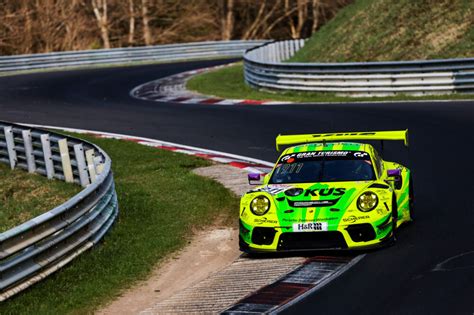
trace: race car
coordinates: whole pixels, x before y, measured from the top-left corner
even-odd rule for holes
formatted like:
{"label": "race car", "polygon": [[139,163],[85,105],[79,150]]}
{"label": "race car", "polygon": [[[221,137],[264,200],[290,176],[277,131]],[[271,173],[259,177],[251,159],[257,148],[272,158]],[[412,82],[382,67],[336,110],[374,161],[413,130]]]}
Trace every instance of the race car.
{"label": "race car", "polygon": [[279,135],[276,139],[277,151],[282,146],[291,146],[284,150],[271,172],[264,176],[255,172],[248,175],[249,184],[261,185],[242,195],[240,206],[239,243],[241,251],[250,253],[303,250],[350,249],[365,249],[391,243],[395,240],[396,229],[403,223],[411,221],[413,214],[413,186],[411,172],[407,167],[395,162],[384,161],[371,144],[351,141],[378,140],[401,140],[408,147],[408,130],[396,131],[360,132],[296,135]]}

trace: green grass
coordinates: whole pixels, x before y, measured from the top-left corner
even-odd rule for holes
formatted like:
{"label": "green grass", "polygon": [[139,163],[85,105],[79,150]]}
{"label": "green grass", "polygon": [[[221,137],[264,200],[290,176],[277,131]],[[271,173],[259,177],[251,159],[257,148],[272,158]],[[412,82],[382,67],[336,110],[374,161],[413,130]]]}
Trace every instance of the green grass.
{"label": "green grass", "polygon": [[338,96],[334,94],[326,93],[312,93],[308,92],[304,93],[294,92],[276,92],[257,90],[246,85],[244,81],[242,64],[238,64],[198,75],[190,79],[187,83],[187,88],[205,95],[234,99],[242,99],[295,102],[344,102],[367,101],[395,101],[418,100],[435,100],[444,99],[448,100],[465,99],[474,99],[474,94],[458,94],[434,96],[420,96],[400,95],[392,97],[360,97],[354,98]]}
{"label": "green grass", "polygon": [[0,233],[5,231],[29,220],[63,203],[81,190],[80,186],[66,183],[58,180],[50,180],[37,174],[30,174],[22,170],[10,170],[9,166],[0,163]]}
{"label": "green grass", "polygon": [[111,156],[120,210],[119,219],[100,245],[82,255],[65,268],[17,296],[0,305],[0,314],[88,314],[115,297],[138,280],[145,278],[164,257],[184,246],[191,236],[193,229],[204,229],[219,221],[224,225],[233,222],[237,215],[238,199],[221,185],[211,180],[194,175],[191,170],[197,167],[209,165],[208,161],[194,157],[156,149],[129,142],[110,139],[99,139],[82,135],[76,135],[100,146]]}
{"label": "green grass", "polygon": [[322,27],[291,60],[298,62],[331,62],[405,60],[470,57],[474,57],[474,0],[439,0],[435,1],[421,0],[356,0],[355,2],[339,11],[335,18]]}

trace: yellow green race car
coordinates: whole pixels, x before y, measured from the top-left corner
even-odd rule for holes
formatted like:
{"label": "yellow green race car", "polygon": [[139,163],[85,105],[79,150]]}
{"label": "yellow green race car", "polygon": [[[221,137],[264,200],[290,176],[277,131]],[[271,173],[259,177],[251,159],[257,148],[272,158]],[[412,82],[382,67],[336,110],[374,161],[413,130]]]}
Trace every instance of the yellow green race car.
{"label": "yellow green race car", "polygon": [[408,146],[408,130],[400,131],[365,132],[298,135],[279,135],[276,140],[277,147],[293,145],[283,151],[272,171],[261,179],[261,174],[249,174],[249,184],[262,184],[242,196],[240,206],[240,226],[239,237],[240,249],[245,252],[264,252],[323,249],[359,249],[379,246],[395,239],[395,231],[402,223],[411,221],[413,213],[413,186],[410,170],[399,163],[384,161],[370,144],[351,142],[366,140],[401,140]]}

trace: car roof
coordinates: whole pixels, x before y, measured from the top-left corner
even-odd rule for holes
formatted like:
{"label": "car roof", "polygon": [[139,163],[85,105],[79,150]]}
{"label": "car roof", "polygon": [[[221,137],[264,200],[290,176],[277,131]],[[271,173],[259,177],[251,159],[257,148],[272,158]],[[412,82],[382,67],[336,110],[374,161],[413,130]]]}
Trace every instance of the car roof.
{"label": "car roof", "polygon": [[304,152],[321,151],[334,151],[338,150],[347,151],[362,151],[372,153],[372,146],[369,144],[349,142],[329,142],[323,143],[320,142],[316,143],[311,143],[294,146],[285,149],[282,155],[294,153]]}

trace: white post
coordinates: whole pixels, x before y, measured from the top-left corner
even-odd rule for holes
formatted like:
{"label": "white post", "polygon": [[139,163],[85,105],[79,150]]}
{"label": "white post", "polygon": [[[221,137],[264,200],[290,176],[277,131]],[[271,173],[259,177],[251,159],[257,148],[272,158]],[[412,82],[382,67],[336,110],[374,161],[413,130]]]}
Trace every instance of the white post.
{"label": "white post", "polygon": [[14,169],[16,165],[17,161],[17,157],[14,143],[12,127],[4,127],[4,135],[5,137],[10,164],[11,169]]}
{"label": "white post", "polygon": [[54,175],[54,165],[52,160],[52,156],[50,143],[49,134],[43,134],[39,137],[41,138],[42,148],[44,157],[45,167],[48,180],[49,179],[53,179]]}
{"label": "white post", "polygon": [[23,129],[22,134],[24,145],[25,153],[27,164],[28,172],[30,173],[34,173],[36,169],[35,160],[33,153],[32,141],[31,132],[30,130],[24,130]]}
{"label": "white post", "polygon": [[73,181],[73,175],[69,152],[67,141],[67,139],[62,139],[58,141],[58,142],[61,159],[63,172],[65,179],[66,182],[72,183]]}
{"label": "white post", "polygon": [[75,145],[74,146],[74,151],[77,164],[80,181],[82,187],[87,187],[90,183],[88,174],[88,170],[86,165],[83,146],[82,144],[77,144]]}
{"label": "white post", "polygon": [[91,182],[94,183],[96,180],[96,173],[94,161],[94,150],[92,149],[90,149],[85,152],[85,153],[87,165]]}

